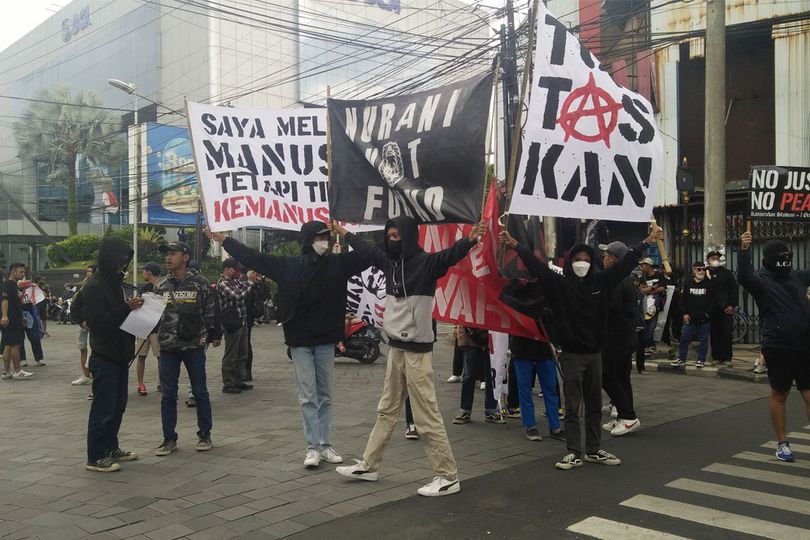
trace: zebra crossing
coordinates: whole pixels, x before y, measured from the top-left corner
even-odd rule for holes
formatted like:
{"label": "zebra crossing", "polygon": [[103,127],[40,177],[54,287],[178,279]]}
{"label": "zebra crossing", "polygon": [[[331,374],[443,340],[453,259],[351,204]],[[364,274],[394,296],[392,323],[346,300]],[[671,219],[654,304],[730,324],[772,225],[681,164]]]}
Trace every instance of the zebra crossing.
{"label": "zebra crossing", "polygon": [[568,527],[567,531],[581,536],[609,540],[633,540],[650,539],[673,540],[726,537],[756,537],[776,539],[810,540],[810,426],[805,426],[803,431],[790,432],[788,436],[797,459],[794,463],[780,462],[773,456],[776,442],[770,441],[760,446],[768,451],[746,451],[734,454],[728,462],[710,464],[694,475],[700,478],[679,478],[668,483],[655,493],[639,493],[619,503],[619,508],[599,516],[591,516]]}

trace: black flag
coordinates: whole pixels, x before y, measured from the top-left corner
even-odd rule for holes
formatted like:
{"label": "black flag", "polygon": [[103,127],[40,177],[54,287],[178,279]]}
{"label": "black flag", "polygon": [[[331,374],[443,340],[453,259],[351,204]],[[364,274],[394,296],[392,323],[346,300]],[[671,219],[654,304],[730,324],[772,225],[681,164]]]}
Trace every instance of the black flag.
{"label": "black flag", "polygon": [[419,223],[473,223],[480,219],[485,169],[485,142],[492,85],[491,73],[435,89],[408,95],[364,101],[328,100],[332,159],[331,185],[329,196],[331,217],[346,221],[384,224],[388,219],[403,214],[413,216]]}

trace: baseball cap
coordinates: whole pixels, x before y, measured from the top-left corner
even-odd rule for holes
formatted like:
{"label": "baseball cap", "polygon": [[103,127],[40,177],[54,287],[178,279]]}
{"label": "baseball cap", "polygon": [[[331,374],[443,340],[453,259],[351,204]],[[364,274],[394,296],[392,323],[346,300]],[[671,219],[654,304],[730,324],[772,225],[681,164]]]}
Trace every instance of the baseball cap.
{"label": "baseball cap", "polygon": [[639,265],[646,264],[652,267],[656,266],[652,258],[648,257],[645,257],[639,261]]}
{"label": "baseball cap", "polygon": [[149,262],[144,265],[143,270],[145,271],[149,271],[152,275],[157,276],[161,276],[161,269],[160,265],[154,262]]}
{"label": "baseball cap", "polygon": [[190,249],[187,243],[178,241],[177,242],[173,242],[159,246],[159,251],[161,254],[165,254],[169,252],[181,252],[185,254],[190,254]]}
{"label": "baseball cap", "polygon": [[608,244],[601,244],[598,246],[601,251],[605,251],[609,253],[618,259],[622,258],[629,251],[627,247],[623,242],[615,241]]}

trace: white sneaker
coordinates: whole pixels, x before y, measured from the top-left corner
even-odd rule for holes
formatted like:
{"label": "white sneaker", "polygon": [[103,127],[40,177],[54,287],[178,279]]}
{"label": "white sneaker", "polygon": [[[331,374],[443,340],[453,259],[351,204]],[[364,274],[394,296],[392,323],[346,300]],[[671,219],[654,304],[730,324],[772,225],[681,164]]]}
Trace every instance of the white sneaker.
{"label": "white sneaker", "polygon": [[640,419],[631,420],[627,420],[617,419],[615,423],[614,428],[610,431],[611,435],[616,436],[620,436],[628,434],[634,432],[640,428]]}
{"label": "white sneaker", "polygon": [[13,374],[10,372],[5,372],[0,375],[0,380],[12,380],[13,378]]}
{"label": "white sneaker", "polygon": [[336,472],[341,475],[349,478],[368,481],[378,481],[378,473],[375,471],[369,471],[363,460],[355,460],[355,465],[336,467]]}
{"label": "white sneaker", "polygon": [[87,377],[83,375],[71,382],[71,385],[77,386],[82,385],[87,385],[92,383],[92,379],[91,377]]}
{"label": "white sneaker", "polygon": [[602,429],[605,431],[610,432],[615,428],[617,424],[617,420],[616,419],[612,419],[606,423],[602,425]]}
{"label": "white sneaker", "polygon": [[611,404],[609,404],[602,407],[601,412],[604,414],[610,413],[613,407]]}
{"label": "white sneaker", "polygon": [[17,372],[12,374],[13,379],[16,380],[20,380],[32,378],[34,374],[30,372],[27,372],[21,369],[21,370]]}
{"label": "white sneaker", "polygon": [[451,375],[447,380],[448,383],[457,383],[461,382],[461,376]]}
{"label": "white sneaker", "polygon": [[457,493],[460,491],[460,483],[458,479],[450,480],[440,476],[437,476],[428,484],[418,489],[417,493],[423,496],[434,497],[447,495]]}
{"label": "white sneaker", "polygon": [[616,407],[611,405],[610,417],[616,419],[614,418],[618,418],[618,412],[616,408]]}
{"label": "white sneaker", "polygon": [[20,364],[21,367],[28,367],[28,362],[26,361]]}
{"label": "white sneaker", "polygon": [[41,367],[47,366],[44,360],[44,359],[42,360],[35,360],[35,365]]}
{"label": "white sneaker", "polygon": [[310,468],[319,466],[321,459],[321,455],[319,451],[312,449],[308,449],[307,453],[303,463],[305,467]]}
{"label": "white sneaker", "polygon": [[325,446],[320,453],[321,458],[329,463],[336,464],[343,463],[343,457],[336,453],[336,452],[332,446]]}
{"label": "white sneaker", "polygon": [[480,385],[480,390],[484,390],[486,389],[486,385],[485,382],[481,382]]}

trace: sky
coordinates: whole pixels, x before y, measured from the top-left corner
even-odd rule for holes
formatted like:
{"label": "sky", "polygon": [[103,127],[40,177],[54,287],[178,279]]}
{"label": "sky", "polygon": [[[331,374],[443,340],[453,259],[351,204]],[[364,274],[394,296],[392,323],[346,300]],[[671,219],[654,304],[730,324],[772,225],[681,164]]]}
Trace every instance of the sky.
{"label": "sky", "polygon": [[27,0],[19,2],[15,0],[14,3],[17,7],[7,11],[0,19],[0,52],[32,30],[38,25],[52,15],[59,7],[67,4],[70,0]]}

